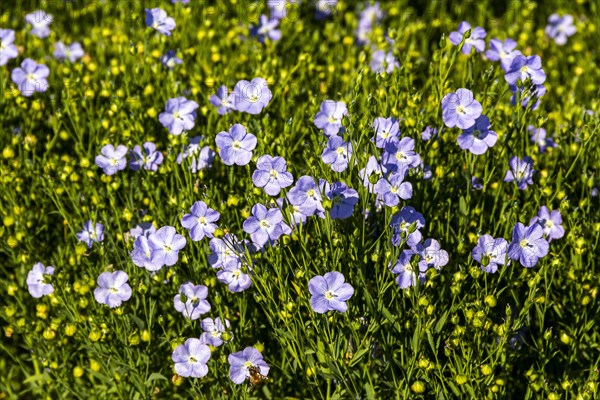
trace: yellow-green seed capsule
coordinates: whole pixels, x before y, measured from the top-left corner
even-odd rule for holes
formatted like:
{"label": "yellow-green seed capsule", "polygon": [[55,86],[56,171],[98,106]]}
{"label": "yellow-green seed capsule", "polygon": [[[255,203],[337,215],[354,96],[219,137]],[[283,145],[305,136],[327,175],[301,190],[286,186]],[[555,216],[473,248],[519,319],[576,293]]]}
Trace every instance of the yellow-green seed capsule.
{"label": "yellow-green seed capsule", "polygon": [[176,374],[172,376],[172,383],[176,386],[180,386],[184,381],[183,377],[180,376]]}
{"label": "yellow-green seed capsule", "polygon": [[141,340],[145,342],[149,342],[151,339],[151,334],[147,329],[142,331],[140,336]]}
{"label": "yellow-green seed capsule", "polygon": [[497,301],[496,297],[492,295],[489,295],[484,298],[484,301],[487,306],[491,308],[495,307],[497,305]]}
{"label": "yellow-green seed capsule", "polygon": [[96,342],[102,338],[102,332],[96,329],[94,330],[93,330],[89,333],[88,337],[92,342]]}
{"label": "yellow-green seed capsule", "polygon": [[420,381],[415,381],[411,386],[411,390],[415,393],[420,394],[425,392],[426,387],[424,382]]}
{"label": "yellow-green seed capsule", "polygon": [[465,375],[457,375],[455,378],[455,380],[458,385],[462,385],[466,383],[468,379]]}
{"label": "yellow-green seed capsule", "polygon": [[100,371],[101,367],[101,366],[96,360],[92,359],[89,360],[91,370],[96,372]]}
{"label": "yellow-green seed capsule", "polygon": [[73,370],[73,375],[75,378],[79,378],[83,376],[84,372],[85,372],[83,368],[79,366],[76,366]]}
{"label": "yellow-green seed capsule", "polygon": [[11,318],[16,312],[16,310],[14,306],[6,306],[4,309],[5,313],[8,318]]}
{"label": "yellow-green seed capsule", "polygon": [[481,371],[483,375],[488,376],[486,375],[490,375],[493,373],[493,369],[489,364],[485,364],[481,366]]}
{"label": "yellow-green seed capsule", "polygon": [[65,326],[64,331],[67,336],[71,337],[75,334],[77,330],[77,326],[75,324],[71,323]]}
{"label": "yellow-green seed capsule", "polygon": [[56,332],[50,328],[46,328],[43,333],[43,335],[44,339],[49,340],[51,340],[55,338],[56,334]]}

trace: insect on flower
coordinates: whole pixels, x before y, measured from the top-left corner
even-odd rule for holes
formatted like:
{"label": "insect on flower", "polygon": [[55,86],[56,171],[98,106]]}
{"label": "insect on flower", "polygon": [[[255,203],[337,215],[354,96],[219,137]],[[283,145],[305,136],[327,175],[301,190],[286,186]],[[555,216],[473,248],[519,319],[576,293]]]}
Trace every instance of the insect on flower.
{"label": "insect on flower", "polygon": [[249,368],[248,366],[249,380],[250,384],[252,388],[256,387],[269,380],[270,379],[266,376],[262,375],[260,372],[261,371],[259,366],[250,366]]}

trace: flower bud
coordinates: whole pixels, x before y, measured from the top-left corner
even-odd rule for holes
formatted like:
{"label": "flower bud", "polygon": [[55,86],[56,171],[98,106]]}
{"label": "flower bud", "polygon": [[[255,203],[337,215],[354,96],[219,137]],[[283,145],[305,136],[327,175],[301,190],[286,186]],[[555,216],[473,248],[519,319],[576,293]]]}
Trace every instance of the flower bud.
{"label": "flower bud", "polygon": [[145,342],[149,342],[151,339],[151,333],[146,329],[141,332],[141,340]]}
{"label": "flower bud", "polygon": [[76,366],[73,370],[73,376],[76,378],[80,378],[84,373],[85,372],[83,368],[79,366]]}
{"label": "flower bud", "polygon": [[426,387],[424,382],[420,381],[415,381],[411,386],[411,390],[415,393],[420,394],[425,392]]}
{"label": "flower bud", "polygon": [[484,299],[485,304],[489,307],[492,308],[496,306],[497,304],[497,300],[495,296],[491,295],[487,295]]}
{"label": "flower bud", "polygon": [[481,371],[483,375],[488,376],[486,375],[490,375],[493,373],[493,369],[489,364],[485,364],[481,366]]}
{"label": "flower bud", "polygon": [[49,340],[51,340],[55,338],[56,334],[56,332],[50,328],[49,327],[44,330],[43,335],[44,339]]}
{"label": "flower bud", "polygon": [[89,333],[88,337],[92,342],[96,342],[100,340],[102,337],[102,332],[96,329],[94,329]]}
{"label": "flower bud", "polygon": [[71,337],[75,334],[77,330],[77,326],[75,324],[71,323],[70,323],[65,326],[64,331],[67,336]]}
{"label": "flower bud", "polygon": [[227,342],[231,340],[233,336],[231,333],[226,331],[221,334],[221,338],[222,340]]}

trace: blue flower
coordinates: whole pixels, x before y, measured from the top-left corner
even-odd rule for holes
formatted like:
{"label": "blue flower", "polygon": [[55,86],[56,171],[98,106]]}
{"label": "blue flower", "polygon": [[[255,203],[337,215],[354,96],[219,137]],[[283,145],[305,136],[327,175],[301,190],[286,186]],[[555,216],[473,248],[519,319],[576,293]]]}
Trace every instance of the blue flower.
{"label": "blue flower", "polygon": [[343,128],[342,123],[342,119],[348,112],[345,102],[336,102],[332,100],[324,100],[320,106],[320,110],[316,115],[314,119],[314,123],[317,128],[323,129],[326,136],[338,135],[339,130]]}
{"label": "blue flower", "polygon": [[521,99],[521,104],[524,109],[529,105],[530,101],[535,100],[535,103],[531,107],[532,111],[538,108],[540,102],[540,98],[545,94],[547,90],[544,85],[533,85],[525,87],[519,87],[516,85],[509,85],[511,92],[512,90],[511,103],[516,106],[517,94],[519,94]]}
{"label": "blue flower", "polygon": [[123,271],[117,271],[113,272],[106,272],[102,273],[98,276],[97,283],[98,287],[94,291],[94,296],[97,302],[113,308],[121,306],[122,302],[129,300],[132,294],[131,288],[128,284],[128,275]]}
{"label": "blue flower", "polygon": [[473,126],[476,120],[482,113],[482,106],[474,97],[472,91],[462,88],[453,93],[447,94],[442,100],[442,115],[444,123],[447,127],[452,128],[456,126],[461,129],[467,129]]}
{"label": "blue flower", "polygon": [[203,314],[207,313],[212,307],[206,299],[208,295],[208,288],[203,285],[195,285],[190,282],[186,282],[180,286],[179,293],[174,298],[174,306],[177,311],[182,313],[187,318],[191,320],[196,320]]}
{"label": "blue flower", "polygon": [[126,146],[122,145],[118,145],[116,150],[112,144],[108,144],[102,147],[100,155],[96,156],[95,161],[96,165],[101,168],[106,175],[112,175],[119,171],[125,169],[127,162],[126,157],[128,150]]}
{"label": "blue flower", "polygon": [[171,98],[166,102],[165,111],[159,114],[159,121],[164,127],[168,128],[170,133],[174,135],[179,135],[184,131],[190,131],[195,125],[194,121],[196,117],[196,113],[195,111],[199,106],[195,101],[189,100],[184,97]]}
{"label": "blue flower", "polygon": [[201,378],[207,375],[208,371],[207,363],[211,356],[211,351],[209,347],[196,338],[190,338],[183,344],[176,347],[172,354],[172,359],[174,363],[175,372],[182,377],[186,377]]}
{"label": "blue flower", "polygon": [[0,29],[0,66],[6,65],[10,59],[18,58],[18,50],[14,43],[15,34],[14,30],[8,29]]}
{"label": "blue flower", "polygon": [[207,207],[206,203],[202,201],[196,201],[192,206],[190,210],[191,214],[184,215],[181,221],[183,227],[190,230],[190,238],[194,241],[200,241],[205,237],[212,238],[217,226],[214,222],[218,221],[220,214],[219,212]]}
{"label": "blue flower", "polygon": [[209,168],[211,167],[216,155],[215,151],[208,146],[200,147],[200,143],[204,137],[200,136],[197,136],[190,139],[190,143],[185,148],[183,152],[178,155],[176,162],[180,165],[185,159],[189,159],[190,170],[194,173],[202,169]]}
{"label": "blue flower", "polygon": [[370,66],[369,64],[371,70],[376,73],[381,73],[385,72],[390,74],[396,69],[400,67],[398,60],[394,56],[392,51],[386,52],[382,50],[374,51],[371,58]]}
{"label": "blue flower", "polygon": [[47,79],[51,70],[45,65],[36,63],[33,59],[27,58],[22,62],[21,67],[14,68],[11,73],[11,79],[17,86],[22,95],[26,97],[29,97],[37,92],[45,92],[48,88],[48,83]]}
{"label": "blue flower", "polygon": [[401,199],[406,201],[412,197],[412,186],[410,182],[403,182],[406,175],[406,169],[403,169],[398,172],[391,173],[385,178],[380,178],[374,188],[375,193],[382,197],[384,204],[391,207],[398,205]]}
{"label": "blue flower", "polygon": [[508,70],[505,75],[505,80],[511,85],[516,85],[518,80],[524,82],[529,77],[534,85],[540,85],[544,83],[546,79],[546,75],[542,67],[542,62],[539,56],[535,55],[527,57],[522,55],[516,55],[514,58]]}
{"label": "blue flower", "polygon": [[543,128],[536,128],[532,125],[528,125],[528,130],[531,134],[530,138],[532,142],[538,145],[540,153],[544,153],[547,147],[553,148],[557,148],[557,145],[552,138],[547,138],[546,130]]}
{"label": "blue flower", "polygon": [[[486,32],[482,27],[477,27],[471,30],[470,37],[466,39],[463,46],[461,50],[463,54],[469,54],[472,47],[476,47],[475,48],[478,53],[485,51],[485,42]],[[449,37],[452,44],[456,46],[460,44],[462,40],[464,34],[467,30],[471,29],[471,25],[468,22],[464,21],[459,24],[458,31],[454,31],[450,33]]]}
{"label": "blue flower", "polygon": [[417,244],[415,250],[420,257],[419,268],[421,271],[425,271],[430,268],[440,269],[447,264],[449,260],[448,253],[442,249],[439,243],[434,239],[428,239],[421,243]]}
{"label": "blue flower", "polygon": [[104,226],[100,223],[94,223],[89,219],[84,225],[82,231],[78,232],[76,235],[79,241],[85,243],[91,249],[93,242],[102,242],[104,238]]}
{"label": "blue flower", "polygon": [[270,369],[269,365],[264,360],[261,353],[253,347],[247,347],[242,351],[228,355],[228,361],[230,365],[230,369],[229,378],[236,384],[242,384],[246,379],[251,378],[253,374],[251,370],[256,372],[262,376],[267,376]]}
{"label": "blue flower", "polygon": [[421,134],[421,139],[424,141],[428,141],[432,139],[432,137],[436,136],[438,132],[437,128],[434,128],[430,126],[426,126],[426,127]]}
{"label": "blue flower", "polygon": [[239,241],[235,235],[227,233],[223,238],[214,238],[209,242],[209,246],[211,253],[208,257],[208,261],[212,268],[219,269],[232,262],[240,262],[244,260],[245,249],[243,243]]}
{"label": "blue flower", "polygon": [[293,178],[292,174],[286,171],[286,162],[284,158],[278,156],[272,157],[269,155],[264,155],[259,157],[256,163],[257,168],[252,175],[252,181],[256,187],[262,187],[269,196],[276,196],[280,193],[281,189],[290,186],[293,182]]}
{"label": "blue flower", "polygon": [[394,118],[380,118],[375,119],[374,123],[375,135],[375,143],[376,147],[383,149],[385,145],[392,141],[398,138],[400,132],[399,127],[398,121]]}
{"label": "blue flower", "polygon": [[225,318],[223,324],[222,320],[218,317],[213,320],[212,318],[206,318],[202,320],[201,325],[203,331],[204,331],[201,335],[200,340],[204,343],[206,343],[214,347],[217,347],[223,344],[222,334],[227,331],[230,326],[230,322]]}
{"label": "blue flower", "polygon": [[421,228],[425,226],[425,220],[422,214],[418,212],[412,207],[408,206],[402,208],[399,212],[393,215],[390,225],[393,231],[392,242],[393,246],[399,246],[404,243],[411,247],[415,246],[422,240],[422,235],[419,230]]}
{"label": "blue flower", "polygon": [[60,41],[55,44],[55,49],[53,55],[57,60],[62,61],[68,59],[72,64],[78,59],[84,56],[84,52],[80,43],[75,42],[67,46],[62,42]]}
{"label": "blue flower", "polygon": [[315,6],[315,12],[316,12],[315,16],[317,20],[321,20],[327,18],[336,12],[336,8],[338,4],[338,0],[317,0]]}
{"label": "blue flower", "polygon": [[297,206],[299,211],[306,216],[311,216],[317,213],[323,213],[324,211],[322,204],[322,200],[321,193],[313,177],[307,176],[301,176],[296,182],[295,186],[286,194],[289,201],[293,206]]}
{"label": "blue flower", "polygon": [[37,10],[31,13],[30,13],[25,16],[25,21],[32,26],[30,33],[39,38],[45,38],[49,36],[50,32],[49,25],[53,20],[53,16],[49,14],[42,10]]}
{"label": "blue flower", "polygon": [[500,61],[502,67],[505,72],[508,71],[513,60],[517,55],[523,55],[520,51],[516,49],[517,44],[514,40],[509,38],[503,42],[498,39],[492,39],[490,42],[490,49],[486,51],[486,57],[491,61]]}
{"label": "blue flower", "polygon": [[531,224],[530,226],[526,227],[520,222],[514,227],[512,241],[509,246],[508,251],[509,257],[514,260],[518,260],[524,267],[529,268],[534,267],[540,258],[547,255],[549,248],[548,242],[542,237],[544,233],[541,225],[537,223]]}
{"label": "blue flower", "polygon": [[148,238],[149,248],[150,246],[152,254],[151,256],[152,264],[163,266],[163,265],[172,266],[178,261],[178,253],[186,244],[186,239],[181,235],[177,234],[175,228],[171,226],[166,226],[160,228]]}
{"label": "blue flower", "polygon": [[537,216],[532,218],[530,222],[530,225],[537,223],[543,228],[543,232],[549,242],[553,241],[552,240],[561,238],[564,236],[565,230],[562,224],[562,218],[559,210],[550,211],[546,206],[542,206],[539,211]]}
{"label": "blue flower", "polygon": [[354,294],[354,289],[349,283],[345,283],[344,275],[339,272],[335,271],[326,273],[324,276],[316,276],[310,279],[308,286],[311,297],[310,301],[311,307],[316,313],[324,313],[333,310],[343,313],[347,311],[348,307],[346,303]]}
{"label": "blue flower", "polygon": [[383,166],[382,166],[375,156],[370,156],[368,160],[367,164],[364,168],[359,171],[359,176],[363,181],[363,186],[367,188],[370,193],[375,193],[375,185],[383,175],[389,171]]}
{"label": "blue flower", "polygon": [[400,140],[395,139],[388,142],[385,147],[382,157],[382,165],[392,172],[398,171],[402,171],[406,168],[417,168],[421,162],[420,156],[414,151],[414,147],[415,143],[413,139],[408,137],[404,137]]}
{"label": "blue flower", "polygon": [[267,36],[271,41],[276,41],[280,40],[281,36],[281,30],[276,29],[279,24],[279,20],[275,18],[271,19],[264,14],[259,17],[259,24],[256,26],[250,26],[250,35],[257,38],[259,42],[264,43]]}
{"label": "blue flower", "polygon": [[144,268],[149,271],[153,272],[162,269],[163,264],[157,261],[155,256],[153,260],[153,249],[150,245],[148,238],[155,233],[156,229],[154,232],[150,232],[146,235],[141,235],[136,238],[130,256],[134,264],[140,268]]}
{"label": "blue flower", "polygon": [[354,211],[354,207],[358,202],[359,199],[358,192],[341,182],[335,182],[330,185],[327,181],[322,181],[321,184],[322,191],[332,203],[332,207],[329,211],[331,219],[344,219],[350,217]]}
{"label": "blue flower", "polygon": [[235,109],[238,111],[256,115],[260,113],[268,104],[272,98],[272,94],[265,79],[261,78],[254,78],[251,82],[244,80],[239,81],[235,86],[233,92],[235,96]]}
{"label": "blue flower", "polygon": [[218,107],[218,114],[223,115],[230,112],[236,108],[235,104],[235,100],[236,96],[235,93],[228,94],[228,89],[225,85],[219,87],[216,94],[211,95],[209,99],[210,102],[213,106]]}
{"label": "blue flower", "polygon": [[135,171],[137,171],[142,168],[147,170],[156,172],[160,164],[162,164],[164,157],[162,153],[156,150],[156,145],[150,141],[143,144],[143,149],[138,145],[136,145],[130,155],[131,159],[130,164],[130,168]]}
{"label": "blue flower", "polygon": [[414,259],[418,259],[416,251],[410,249],[402,251],[396,263],[392,266],[390,265],[392,273],[397,274],[396,282],[402,290],[416,285],[417,280],[417,271],[419,272],[419,276],[425,273],[427,269],[421,270],[417,262],[413,262]]}
{"label": "blue flower", "polygon": [[490,122],[488,116],[482,115],[477,118],[474,125],[467,129],[463,130],[463,132],[457,139],[459,145],[463,150],[467,150],[476,155],[483,155],[487,150],[495,145],[497,140],[497,135],[495,131],[490,130]]}
{"label": "blue flower", "polygon": [[336,172],[343,172],[348,166],[349,160],[352,156],[352,146],[350,142],[345,142],[341,137],[333,135],[329,137],[327,145],[321,156],[324,163],[330,165],[332,170]]}
{"label": "blue flower", "polygon": [[549,38],[554,39],[555,43],[559,45],[563,45],[567,42],[567,38],[575,34],[576,32],[576,28],[573,24],[573,18],[571,15],[567,14],[562,17],[557,14],[551,14],[548,19],[548,24],[545,29],[545,33]]}
{"label": "blue flower", "polygon": [[518,186],[519,190],[525,190],[528,186],[534,184],[532,179],[534,171],[533,168],[533,161],[530,157],[526,156],[521,159],[513,155],[509,161],[509,165],[511,169],[507,171],[504,180],[506,182],[510,182],[514,181]]}
{"label": "blue flower", "polygon": [[507,253],[508,244],[506,240],[502,238],[495,239],[490,235],[486,234],[479,237],[477,242],[477,246],[472,250],[472,255],[473,259],[480,263],[483,270],[488,273],[495,273],[497,270],[499,265],[505,265],[505,261]]}
{"label": "blue flower", "polygon": [[159,8],[155,8],[151,9],[145,8],[145,22],[147,26],[153,29],[166,36],[171,36],[172,32],[171,31],[175,28],[176,24],[173,18],[169,17],[165,11]]}
{"label": "blue flower", "polygon": [[271,241],[274,241],[284,234],[283,225],[285,225],[283,221],[283,216],[279,208],[275,208],[267,209],[263,204],[255,204],[252,209],[252,215],[247,218],[243,224],[243,228],[246,233],[250,234],[252,240],[257,246],[261,247]]}
{"label": "blue flower", "polygon": [[183,64],[183,60],[177,57],[175,51],[171,50],[168,50],[166,54],[165,54],[161,57],[161,61],[162,65],[171,70],[177,65]]}
{"label": "blue flower", "polygon": [[54,288],[52,284],[48,283],[47,278],[48,277],[53,275],[55,271],[54,267],[50,266],[46,267],[41,263],[39,262],[34,264],[32,268],[28,273],[26,281],[30,295],[35,298],[40,298],[44,296],[48,295],[54,292]]}
{"label": "blue flower", "polygon": [[249,163],[252,156],[252,152],[255,148],[257,144],[257,138],[252,134],[247,132],[245,127],[240,124],[234,124],[228,132],[222,132],[218,133],[215,139],[216,144],[219,150],[219,154],[224,164],[229,166],[235,164],[241,166],[243,166]]}
{"label": "blue flower", "polygon": [[221,282],[227,285],[229,290],[234,293],[243,291],[247,289],[251,286],[252,282],[249,275],[242,271],[242,263],[238,260],[233,260],[226,263],[221,270],[217,272],[217,279]]}

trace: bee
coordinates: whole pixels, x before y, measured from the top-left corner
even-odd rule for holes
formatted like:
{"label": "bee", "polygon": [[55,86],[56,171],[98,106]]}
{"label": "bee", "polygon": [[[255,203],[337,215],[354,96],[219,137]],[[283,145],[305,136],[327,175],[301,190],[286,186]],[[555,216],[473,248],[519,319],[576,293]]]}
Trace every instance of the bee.
{"label": "bee", "polygon": [[260,367],[256,366],[252,366],[248,367],[248,369],[249,375],[250,373],[249,379],[251,386],[254,387],[259,386],[263,381],[267,382],[269,378],[265,376],[260,373]]}

